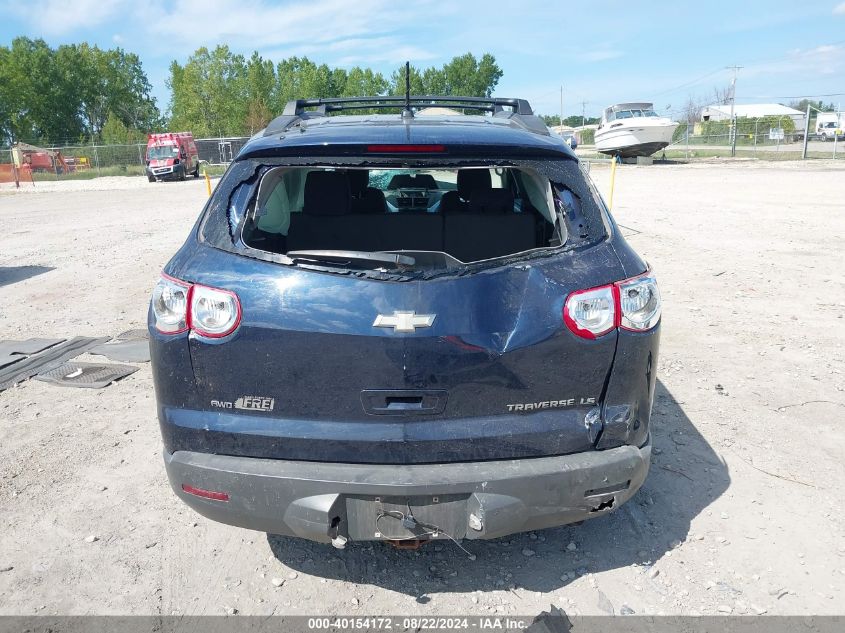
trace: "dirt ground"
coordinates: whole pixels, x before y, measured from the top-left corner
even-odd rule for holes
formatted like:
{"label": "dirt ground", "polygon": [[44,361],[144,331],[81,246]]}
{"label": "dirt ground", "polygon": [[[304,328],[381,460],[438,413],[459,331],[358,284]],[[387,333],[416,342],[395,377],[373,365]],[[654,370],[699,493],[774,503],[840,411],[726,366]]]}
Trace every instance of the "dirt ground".
{"label": "dirt ground", "polygon": [[[444,543],[408,553],[380,545],[351,544],[344,550],[217,525],[193,513],[170,492],[163,467],[149,364],[121,382],[100,390],[65,389],[32,380],[0,394],[0,614],[419,614],[536,614],[554,604],[573,614],[634,613],[664,614],[845,614],[845,431],[841,420],[845,414],[845,281],[845,165],[735,162],[619,168],[614,213],[632,244],[657,270],[664,298],[664,318],[653,431],[655,454],[649,478],[634,499],[614,513],[587,523],[489,542],[463,542],[475,559]],[[143,178],[105,178],[94,181],[42,184],[19,193],[0,189],[0,338],[102,336],[144,326],[148,295],[162,266],[186,236],[206,197],[203,181],[150,184]],[[593,179],[607,193],[609,169],[594,165]]]}

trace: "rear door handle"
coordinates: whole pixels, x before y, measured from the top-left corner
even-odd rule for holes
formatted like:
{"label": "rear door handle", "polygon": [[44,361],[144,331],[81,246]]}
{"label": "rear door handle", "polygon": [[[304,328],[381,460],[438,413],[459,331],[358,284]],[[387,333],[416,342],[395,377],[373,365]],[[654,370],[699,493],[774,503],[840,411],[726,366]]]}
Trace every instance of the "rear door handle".
{"label": "rear door handle", "polygon": [[361,394],[362,405],[366,413],[376,415],[402,415],[415,414],[434,415],[442,413],[445,409],[447,397],[447,392],[443,390],[363,390]]}

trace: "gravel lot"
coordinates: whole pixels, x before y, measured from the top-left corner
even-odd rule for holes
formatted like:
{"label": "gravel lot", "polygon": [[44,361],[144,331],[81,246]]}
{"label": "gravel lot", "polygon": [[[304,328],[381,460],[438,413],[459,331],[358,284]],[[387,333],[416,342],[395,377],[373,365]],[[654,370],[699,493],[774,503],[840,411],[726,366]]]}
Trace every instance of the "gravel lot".
{"label": "gravel lot", "polygon": [[[654,464],[642,492],[615,513],[583,524],[490,542],[465,542],[475,559],[444,543],[410,552],[372,544],[352,544],[345,550],[210,523],[181,504],[170,491],[163,469],[149,366],[103,390],[64,389],[31,380],[0,395],[0,614],[318,614],[535,614],[556,604],[570,613],[845,614],[844,377],[845,164],[761,164],[739,161],[682,166],[622,167],[616,177],[615,214],[633,245],[656,267],[664,295],[664,324],[654,422]],[[0,186],[0,338],[102,336],[144,326],[148,294],[163,264],[182,242],[206,197],[203,181],[151,184],[142,178],[104,178],[99,180],[45,184],[18,192]],[[606,166],[593,166],[593,179],[606,192],[610,173]]]}

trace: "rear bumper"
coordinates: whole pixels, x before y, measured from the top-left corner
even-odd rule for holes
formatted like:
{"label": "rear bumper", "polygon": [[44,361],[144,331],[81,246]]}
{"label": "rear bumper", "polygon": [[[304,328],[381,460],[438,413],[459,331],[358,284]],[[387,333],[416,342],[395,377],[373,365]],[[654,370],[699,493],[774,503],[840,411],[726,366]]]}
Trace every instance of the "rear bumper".
{"label": "rear bumper", "polygon": [[[163,454],[168,476],[175,493],[197,512],[213,520],[245,528],[327,542],[339,534],[354,540],[378,540],[384,538],[443,537],[442,531],[456,538],[490,539],[518,532],[562,525],[605,514],[629,499],[641,487],[649,469],[651,448],[648,443],[640,449],[632,446],[561,456],[516,460],[426,465],[382,465],[324,463],[247,458],[180,451]],[[183,492],[182,485],[229,494],[229,501],[214,501]],[[429,527],[409,529],[396,516],[409,506],[416,520]],[[432,535],[431,525],[441,528]]]}

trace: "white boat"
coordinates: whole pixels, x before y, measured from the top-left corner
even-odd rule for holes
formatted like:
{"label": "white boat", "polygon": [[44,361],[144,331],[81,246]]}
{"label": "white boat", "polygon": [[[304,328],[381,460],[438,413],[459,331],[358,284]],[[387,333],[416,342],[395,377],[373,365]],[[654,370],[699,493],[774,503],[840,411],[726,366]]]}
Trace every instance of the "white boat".
{"label": "white boat", "polygon": [[659,115],[654,111],[652,103],[639,102],[613,105],[604,110],[601,122],[595,133],[595,147],[598,152],[624,157],[648,156],[670,144],[674,132],[679,124]]}

